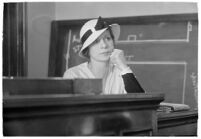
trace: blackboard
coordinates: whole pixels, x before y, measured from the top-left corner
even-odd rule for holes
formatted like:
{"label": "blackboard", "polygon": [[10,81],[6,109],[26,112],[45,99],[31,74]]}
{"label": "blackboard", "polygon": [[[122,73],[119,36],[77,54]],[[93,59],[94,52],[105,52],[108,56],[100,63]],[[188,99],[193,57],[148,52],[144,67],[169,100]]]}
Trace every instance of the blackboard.
{"label": "blackboard", "polygon": [[[105,18],[108,23],[117,23],[121,25],[121,32],[119,40],[116,43],[116,48],[124,50],[127,62],[134,72],[144,89],[148,92],[156,92],[165,93],[165,102],[184,103],[189,105],[193,108],[197,108],[197,96],[198,92],[197,87],[197,81],[198,51],[198,21],[197,14],[176,14],[174,15],[166,15],[144,16],[131,17]],[[88,19],[84,19],[82,20],[71,20],[53,21],[52,24],[50,48],[49,69],[49,76],[63,76],[64,71],[68,68],[79,64],[86,61],[78,56],[78,52],[81,46],[79,39],[79,31],[81,27]]]}

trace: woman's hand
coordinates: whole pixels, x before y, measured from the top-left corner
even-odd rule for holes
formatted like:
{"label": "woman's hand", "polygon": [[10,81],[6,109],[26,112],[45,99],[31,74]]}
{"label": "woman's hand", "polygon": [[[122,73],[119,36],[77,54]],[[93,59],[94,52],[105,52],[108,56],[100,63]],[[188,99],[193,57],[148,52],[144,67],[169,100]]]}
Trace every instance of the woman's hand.
{"label": "woman's hand", "polygon": [[118,49],[114,49],[114,50],[111,55],[110,58],[111,63],[115,65],[119,70],[120,68],[120,71],[122,71],[126,68],[128,67],[126,63],[126,61],[123,50]]}

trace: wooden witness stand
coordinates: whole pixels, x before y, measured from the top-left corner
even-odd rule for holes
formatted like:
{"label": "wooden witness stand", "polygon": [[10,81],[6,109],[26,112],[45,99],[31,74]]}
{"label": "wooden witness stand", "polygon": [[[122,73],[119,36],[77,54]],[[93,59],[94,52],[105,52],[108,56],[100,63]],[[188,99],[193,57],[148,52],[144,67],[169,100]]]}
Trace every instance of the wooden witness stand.
{"label": "wooden witness stand", "polygon": [[61,136],[65,135],[70,136],[99,135],[153,135],[157,133],[157,125],[156,110],[159,103],[163,100],[163,96],[158,94],[131,94],[127,95],[92,95],[80,96],[58,95],[30,96],[16,96],[4,98],[4,135],[31,136],[44,136],[54,136],[52,135]]}
{"label": "wooden witness stand", "polygon": [[[20,87],[20,82],[24,80],[17,80],[18,82],[14,80],[4,79],[3,82],[4,93],[3,100],[3,130],[4,136],[153,136],[162,135],[168,127],[175,126],[174,121],[171,125],[171,119],[180,119],[177,114],[177,118],[172,118],[175,116],[158,115],[156,111],[159,105],[164,99],[164,94],[148,93],[144,94],[140,93],[136,93],[123,95],[118,95],[82,94],[73,94],[69,92],[65,94],[55,92],[47,93],[39,94],[27,90],[27,95],[24,90],[22,95],[16,87],[17,83]],[[188,116],[183,116],[183,122],[187,119],[191,119],[191,123],[194,124],[195,129],[197,125],[197,113],[195,112]],[[67,81],[69,83],[66,79],[62,81],[57,79],[58,80],[48,80],[45,84],[45,79],[42,84],[47,87],[47,86],[51,81],[57,83],[62,84]],[[39,80],[25,80],[30,83],[35,87]],[[12,93],[9,93],[8,85],[14,89],[10,89]],[[16,83],[15,85],[9,83],[9,81]],[[193,135],[197,135],[196,130]],[[192,122],[192,116],[194,120]]]}

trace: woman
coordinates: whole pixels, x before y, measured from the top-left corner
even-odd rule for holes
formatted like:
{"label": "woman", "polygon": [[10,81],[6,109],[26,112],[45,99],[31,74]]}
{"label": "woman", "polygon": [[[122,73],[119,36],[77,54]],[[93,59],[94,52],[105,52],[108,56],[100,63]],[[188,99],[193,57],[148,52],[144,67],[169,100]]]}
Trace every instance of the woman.
{"label": "woman", "polygon": [[103,21],[101,17],[97,18],[99,19],[94,19],[87,22],[83,25],[80,31],[80,39],[82,44],[82,48],[80,50],[79,54],[80,56],[88,59],[88,62],[83,63],[77,66],[71,68],[64,72],[64,78],[72,79],[79,78],[98,78],[102,79],[103,83],[103,94],[124,94],[134,92],[142,93],[144,91],[134,76],[131,70],[126,63],[123,51],[118,49],[114,49],[115,45],[115,41],[117,41],[119,37],[120,33],[120,27],[118,24],[114,24],[108,25]]}

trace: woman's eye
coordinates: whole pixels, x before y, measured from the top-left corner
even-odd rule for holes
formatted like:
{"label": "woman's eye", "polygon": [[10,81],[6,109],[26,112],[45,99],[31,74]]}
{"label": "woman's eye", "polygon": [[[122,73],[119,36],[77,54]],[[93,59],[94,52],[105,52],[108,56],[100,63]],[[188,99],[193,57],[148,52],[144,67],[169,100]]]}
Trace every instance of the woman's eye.
{"label": "woman's eye", "polygon": [[109,36],[105,38],[108,40],[111,40],[111,37]]}
{"label": "woman's eye", "polygon": [[95,44],[100,42],[99,38],[98,40],[97,38],[94,42]]}

